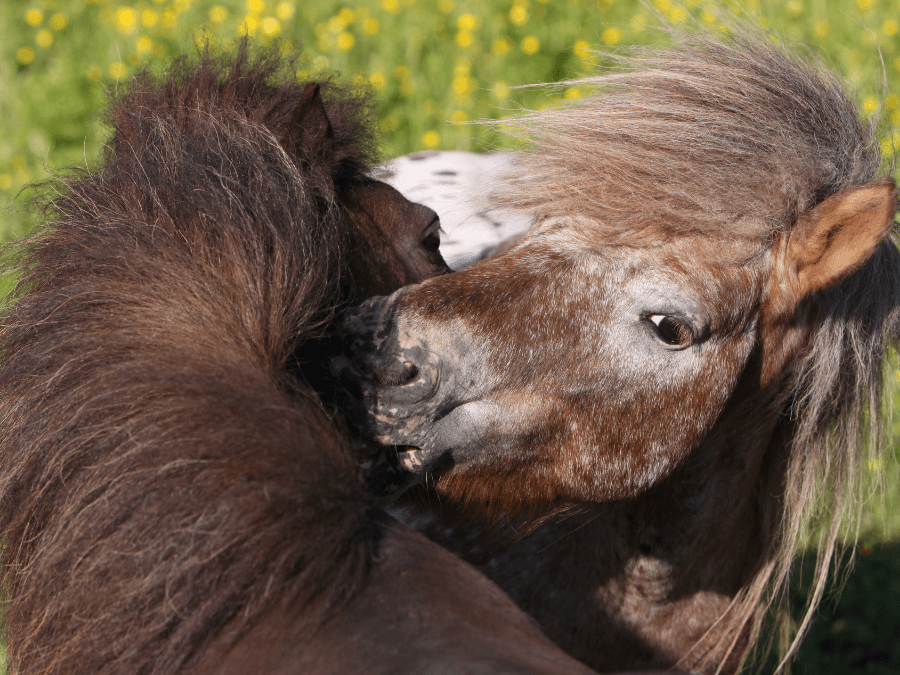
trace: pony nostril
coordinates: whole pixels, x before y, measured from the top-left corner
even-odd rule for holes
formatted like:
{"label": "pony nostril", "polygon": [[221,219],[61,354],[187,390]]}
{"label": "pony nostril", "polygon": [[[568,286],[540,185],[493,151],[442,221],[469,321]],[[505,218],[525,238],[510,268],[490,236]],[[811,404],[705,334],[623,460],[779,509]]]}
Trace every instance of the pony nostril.
{"label": "pony nostril", "polygon": [[418,367],[414,364],[408,361],[400,362],[396,361],[387,367],[379,367],[374,370],[373,376],[377,383],[386,386],[399,386],[407,383],[414,379],[419,373]]}

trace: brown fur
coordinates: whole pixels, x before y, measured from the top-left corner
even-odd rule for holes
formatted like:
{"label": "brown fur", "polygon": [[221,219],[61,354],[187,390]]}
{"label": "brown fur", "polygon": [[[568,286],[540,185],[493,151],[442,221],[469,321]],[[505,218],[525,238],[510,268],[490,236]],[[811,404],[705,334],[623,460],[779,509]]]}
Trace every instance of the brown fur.
{"label": "brown fur", "polygon": [[[745,27],[732,24],[735,34],[726,42],[709,35],[675,36],[675,49],[611,56],[623,72],[579,82],[599,92],[581,105],[524,116],[520,121],[536,152],[527,156],[509,191],[498,197],[505,205],[547,215],[580,214],[602,224],[604,237],[648,246],[682,235],[745,240],[743,255],[750,259],[779,240],[812,208],[843,189],[875,180],[881,160],[873,120],[861,120],[841,81],[820,64],[762,40]],[[807,322],[799,336],[786,336],[784,327],[764,326],[761,342],[780,351],[762,375],[784,379],[774,409],[792,411],[788,441],[775,433],[759,468],[749,474],[760,483],[744,482],[741,489],[759,489],[762,511],[778,521],[762,525],[764,560],[754,577],[743,575],[739,604],[729,610],[727,625],[714,628],[725,635],[752,624],[754,636],[767,602],[784,603],[790,566],[811,526],[818,530],[817,582],[807,612],[787,655],[794,653],[818,603],[842,535],[854,540],[864,495],[861,482],[867,460],[881,456],[882,411],[889,407],[883,396],[883,360],[900,333],[900,265],[894,240],[884,242],[869,264],[850,279],[819,294],[787,323]],[[710,499],[711,527],[723,505]],[[776,413],[758,410],[751,426]]]}
{"label": "brown fur", "polygon": [[[560,646],[598,670],[673,665],[695,672],[735,671],[755,639],[766,607],[784,600],[788,570],[807,531],[820,532],[816,589],[799,640],[819,599],[841,536],[856,532],[865,460],[882,456],[883,360],[900,335],[900,259],[891,230],[897,202],[893,180],[878,178],[880,160],[873,122],[862,120],[840,82],[817,65],[737,27],[730,36],[680,36],[675,48],[617,56],[622,72],[578,82],[597,93],[570,106],[525,115],[514,124],[531,143],[498,204],[544,218],[522,242],[500,256],[387,298],[370,300],[345,324],[359,336],[377,335],[376,349],[356,357],[370,429],[379,439],[419,446],[418,463],[447,451],[454,461],[438,464],[435,487],[406,501],[404,518],[487,573],[536,619]],[[682,289],[700,307],[709,333],[694,343],[707,368],[688,377],[648,343],[637,310],[661,310]],[[389,390],[368,378],[397,348],[418,367],[418,379]],[[820,261],[817,246],[841,237],[840,203],[856,203],[851,233]],[[616,304],[635,278],[655,293],[645,305],[639,291]],[[528,509],[578,511],[534,523]],[[436,394],[413,405],[415,386]],[[430,353],[428,363],[413,362],[417,349]],[[805,230],[812,220],[823,226],[814,236]],[[472,425],[462,443],[459,425]]]}
{"label": "brown fur", "polygon": [[447,664],[464,664],[468,672],[588,673],[551,644],[502,592],[469,566],[371,507],[349,445],[304,377],[324,358],[322,337],[337,306],[448,271],[427,233],[437,225],[435,214],[365,176],[371,149],[367,100],[329,82],[299,83],[276,48],[252,54],[245,40],[235,56],[201,55],[200,61],[180,60],[160,79],[143,70],[112,104],[113,140],[99,169],[64,180],[46,208],[52,222],[15,250],[22,279],[0,335],[3,426],[0,430],[0,510],[7,651],[11,672],[34,674],[224,672],[410,673],[443,672]]}

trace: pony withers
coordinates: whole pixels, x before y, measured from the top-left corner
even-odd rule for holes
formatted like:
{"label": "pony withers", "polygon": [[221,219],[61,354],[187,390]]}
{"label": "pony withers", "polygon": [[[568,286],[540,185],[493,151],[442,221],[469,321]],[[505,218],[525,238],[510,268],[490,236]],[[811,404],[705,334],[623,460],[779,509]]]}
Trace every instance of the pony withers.
{"label": "pony withers", "polygon": [[893,180],[879,177],[880,156],[873,122],[864,122],[835,76],[763,38],[736,29],[730,38],[705,34],[679,37],[675,48],[616,56],[617,71],[578,83],[596,93],[572,105],[524,115],[515,123],[530,146],[495,202],[499,207],[533,214],[540,219],[523,241],[498,257],[368,302],[346,314],[343,324],[350,353],[332,366],[358,398],[347,406],[364,435],[398,446],[395,463],[429,482],[399,505],[395,514],[479,567],[533,616],[556,643],[597,670],[672,665],[695,672],[734,672],[754,640],[768,602],[783,598],[789,566],[807,531],[819,532],[820,559],[810,613],[820,598],[839,535],[858,515],[861,469],[880,449],[883,363],[900,327],[900,258],[892,238],[897,197]]}
{"label": "pony withers", "polygon": [[589,671],[555,647],[499,589],[467,564],[371,506],[357,452],[312,386],[328,353],[331,320],[337,308],[448,271],[439,253],[436,215],[367,176],[374,144],[368,99],[331,81],[299,82],[277,46],[253,55],[245,40],[235,55],[178,60],[162,77],[143,69],[111,103],[112,140],[99,167],[64,179],[47,205],[48,225],[14,250],[22,277],[1,334],[0,512],[7,654],[12,671],[32,673],[443,673],[448,664],[473,672],[585,673]]}

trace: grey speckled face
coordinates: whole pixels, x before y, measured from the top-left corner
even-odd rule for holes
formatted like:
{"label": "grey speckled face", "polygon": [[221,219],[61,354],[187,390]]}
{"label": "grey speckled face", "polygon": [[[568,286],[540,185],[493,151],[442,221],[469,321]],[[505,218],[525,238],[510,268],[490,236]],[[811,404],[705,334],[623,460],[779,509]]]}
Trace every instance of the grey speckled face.
{"label": "grey speckled face", "polygon": [[608,250],[576,246],[552,227],[537,231],[507,253],[456,273],[402,289],[390,296],[372,298],[342,316],[346,354],[332,361],[332,372],[349,392],[345,414],[362,435],[383,444],[398,446],[397,464],[408,472],[424,473],[441,458],[456,471],[475,471],[509,481],[519,471],[523,491],[536,471],[555,493],[574,498],[618,498],[633,495],[677,465],[715,421],[749,354],[755,339],[753,307],[757,306],[761,287],[758,270],[739,265],[721,265],[714,276],[689,274],[691,247],[675,245],[647,250],[613,247]]}

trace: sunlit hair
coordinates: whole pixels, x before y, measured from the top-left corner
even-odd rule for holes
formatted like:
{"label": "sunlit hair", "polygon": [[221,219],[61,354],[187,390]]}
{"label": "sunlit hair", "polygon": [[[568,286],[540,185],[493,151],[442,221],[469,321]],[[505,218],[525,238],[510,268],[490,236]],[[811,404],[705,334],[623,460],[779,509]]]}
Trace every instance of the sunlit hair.
{"label": "sunlit hair", "polygon": [[[682,235],[744,241],[748,260],[766,250],[777,233],[790,231],[801,215],[840,190],[876,179],[881,161],[874,120],[863,120],[841,81],[809,56],[800,56],[749,29],[737,26],[727,35],[673,33],[674,47],[663,49],[633,49],[606,55],[614,67],[611,73],[565,84],[593,90],[586,99],[541,112],[534,112],[497,124],[529,143],[506,189],[496,197],[503,207],[559,218],[577,216],[590,222],[598,241],[648,247]],[[777,531],[770,532],[759,568],[715,630],[725,629],[721,646],[733,652],[748,627],[756,639],[766,610],[773,604],[784,607],[791,563],[808,543],[819,551],[808,609],[786,656],[794,654],[826,586],[829,568],[843,541],[854,542],[859,531],[867,460],[884,458],[883,431],[885,358],[900,333],[900,261],[894,239],[883,243],[868,264],[840,284],[812,298],[812,340],[785,393],[791,433]],[[765,462],[776,465],[785,459],[769,455]]]}

